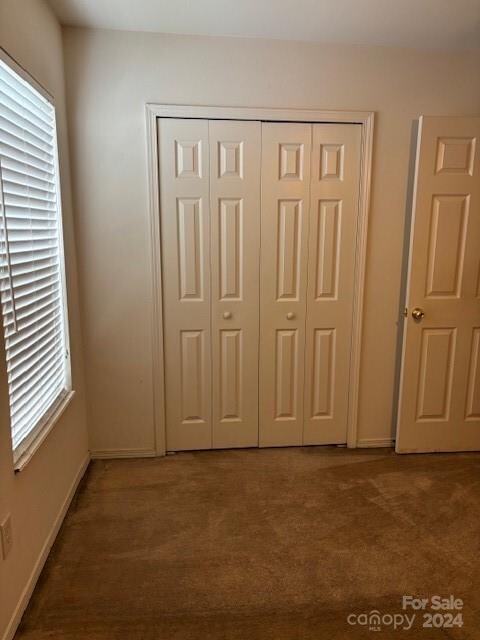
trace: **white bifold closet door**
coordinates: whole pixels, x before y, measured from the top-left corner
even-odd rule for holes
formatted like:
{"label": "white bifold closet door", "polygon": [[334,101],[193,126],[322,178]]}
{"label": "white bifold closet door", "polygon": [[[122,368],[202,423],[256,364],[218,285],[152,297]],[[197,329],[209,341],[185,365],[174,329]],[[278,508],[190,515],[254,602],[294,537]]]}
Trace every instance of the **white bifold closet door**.
{"label": "white bifold closet door", "polygon": [[159,138],[167,447],[168,451],[211,448],[346,443],[359,181],[361,126],[347,125],[160,119]]}
{"label": "white bifold closet door", "polygon": [[358,211],[361,129],[360,125],[332,124],[262,123],[262,185],[261,278],[260,417],[259,440],[261,446],[346,443],[347,423],[357,221]]}
{"label": "white bifold closet door", "polygon": [[167,450],[176,450],[258,446],[258,394],[260,178],[261,128],[260,122],[252,122],[162,119],[159,128],[159,142],[164,318]]}

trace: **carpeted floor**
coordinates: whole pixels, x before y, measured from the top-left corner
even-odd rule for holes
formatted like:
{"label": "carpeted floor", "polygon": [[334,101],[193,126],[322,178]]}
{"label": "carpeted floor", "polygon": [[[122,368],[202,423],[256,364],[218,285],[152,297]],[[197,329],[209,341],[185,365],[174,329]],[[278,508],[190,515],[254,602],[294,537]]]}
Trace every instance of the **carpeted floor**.
{"label": "carpeted floor", "polygon": [[[70,510],[18,632],[17,640],[332,640],[347,638],[480,638],[480,454],[396,456],[389,450],[350,450],[324,447],[184,453],[162,459],[99,461],[92,463]],[[419,611],[410,631],[393,630],[388,614],[402,614],[402,595],[430,597],[437,595],[463,598],[463,628],[422,629],[423,613]],[[379,633],[369,630],[362,617],[346,619],[351,614],[369,613],[375,608],[384,618]]]}

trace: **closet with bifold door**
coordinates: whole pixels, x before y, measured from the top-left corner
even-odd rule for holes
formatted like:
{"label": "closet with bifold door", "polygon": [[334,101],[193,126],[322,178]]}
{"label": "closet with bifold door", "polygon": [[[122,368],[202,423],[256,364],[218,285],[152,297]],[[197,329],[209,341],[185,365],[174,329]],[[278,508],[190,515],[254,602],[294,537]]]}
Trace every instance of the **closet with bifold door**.
{"label": "closet with bifold door", "polygon": [[341,444],[346,442],[360,171],[361,125],[160,118],[158,130],[158,155],[159,159],[167,451],[200,449],[313,444]]}

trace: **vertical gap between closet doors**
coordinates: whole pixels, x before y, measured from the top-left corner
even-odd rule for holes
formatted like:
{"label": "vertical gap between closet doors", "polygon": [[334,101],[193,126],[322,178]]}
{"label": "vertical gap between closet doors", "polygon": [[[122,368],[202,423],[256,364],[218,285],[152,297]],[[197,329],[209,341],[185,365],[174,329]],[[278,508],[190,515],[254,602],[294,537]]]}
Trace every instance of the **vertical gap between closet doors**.
{"label": "vertical gap between closet doors", "polygon": [[258,381],[257,388],[257,448],[260,448],[260,354],[261,332],[262,325],[261,320],[262,278],[262,237],[263,215],[263,183],[262,179],[263,157],[263,128],[264,122],[260,120],[260,189],[259,232],[258,255],[258,278],[259,282],[258,291],[258,335],[257,350],[258,354],[257,365],[257,377]]}
{"label": "vertical gap between closet doors", "polygon": [[214,417],[214,383],[213,368],[214,364],[213,359],[213,342],[216,337],[214,334],[214,321],[213,317],[214,299],[216,292],[213,281],[214,273],[213,246],[212,240],[214,225],[214,212],[217,208],[213,206],[212,199],[212,158],[210,138],[210,118],[207,121],[207,137],[206,141],[208,176],[209,176],[208,185],[208,199],[209,227],[208,247],[209,255],[209,261],[210,303],[209,307],[210,341],[210,351],[209,355],[210,361],[210,420],[211,424],[210,437],[210,450],[213,449]]}
{"label": "vertical gap between closet doors", "polygon": [[[308,311],[309,277],[310,227],[312,201],[311,194],[313,159],[313,146],[314,138],[313,133],[314,125],[310,122],[310,155],[309,159],[310,167],[310,178],[308,184],[308,207],[305,207],[305,212],[306,218],[305,223],[307,227],[306,258],[307,267],[306,272],[305,297],[304,332],[304,350],[305,352],[307,343]],[[303,365],[303,380],[304,382],[302,392],[302,426],[302,447],[304,443],[305,419],[305,414],[307,409],[305,400],[306,394],[305,390],[307,381],[307,359],[305,354]]]}
{"label": "vertical gap between closet doors", "polygon": [[[361,226],[365,222],[362,218],[361,213],[362,183],[364,172],[367,168],[364,166],[365,156],[365,136],[362,128],[360,149],[359,187],[356,208],[357,212],[355,226],[355,256],[354,269],[355,279],[360,268],[358,263],[361,251],[360,242],[362,237]],[[348,384],[347,391],[347,403],[346,436],[347,440],[346,445],[349,449],[350,430],[352,407],[352,395],[354,392],[350,382],[352,378],[354,351],[354,342],[355,338],[354,334],[355,318],[358,308],[357,300],[358,293],[354,287],[353,297],[354,295],[351,317],[350,347]]]}

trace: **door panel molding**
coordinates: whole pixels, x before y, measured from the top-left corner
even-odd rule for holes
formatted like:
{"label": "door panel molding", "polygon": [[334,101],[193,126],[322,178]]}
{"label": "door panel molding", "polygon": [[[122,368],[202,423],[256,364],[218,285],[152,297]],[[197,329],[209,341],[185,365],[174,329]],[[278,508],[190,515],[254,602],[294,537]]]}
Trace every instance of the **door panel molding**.
{"label": "door panel molding", "polygon": [[303,203],[301,199],[279,199],[278,204],[277,231],[277,261],[276,278],[277,300],[298,300],[300,279],[301,232],[303,213]]}
{"label": "door panel molding", "polygon": [[450,414],[453,374],[456,340],[456,328],[426,328],[422,330],[420,363],[418,381],[417,385],[418,389],[416,419],[419,423],[426,420],[444,422],[448,421]]}
{"label": "door panel molding", "polygon": [[316,274],[315,299],[336,299],[338,292],[339,258],[339,245],[341,234],[342,200],[336,199],[323,199],[318,201],[317,224],[316,267]]}
{"label": "door panel molding", "polygon": [[[352,448],[359,445],[357,431],[364,286],[365,279],[367,234],[370,200],[374,121],[374,111],[311,110],[202,106],[155,104],[146,104],[146,117],[148,165],[150,259],[152,300],[152,373],[155,450],[158,456],[166,454],[165,380],[164,357],[163,297],[160,218],[159,141],[159,118],[192,118],[214,120],[243,120],[285,122],[361,124],[361,163],[358,219],[355,252],[355,277],[352,330],[351,361],[349,381],[347,445]],[[339,180],[342,176],[342,149],[325,149],[321,170],[325,180]],[[226,175],[242,172],[242,148],[226,148],[221,151],[220,170]],[[200,163],[195,164],[195,149],[190,150],[190,159],[186,147],[182,152],[182,170],[199,175],[205,169]],[[461,155],[456,148],[444,152],[444,165],[453,169],[461,167]],[[301,171],[300,158],[295,158],[293,164],[293,173]],[[292,173],[292,160],[287,160],[286,170]],[[288,177],[286,173],[285,179],[295,179],[295,175]]]}
{"label": "door panel molding", "polygon": [[[243,221],[243,198],[219,198],[219,251],[220,255],[219,266],[220,292],[219,301],[242,300],[243,284],[243,263],[242,249]],[[234,251],[228,251],[228,247],[234,247]]]}
{"label": "door panel molding", "polygon": [[328,418],[332,418],[332,412],[335,387],[335,351],[336,329],[318,329],[314,329],[313,346],[313,374],[311,378],[311,401],[310,412],[309,418],[315,420]]}
{"label": "door panel molding", "polygon": [[[434,194],[432,200],[432,209],[430,223],[430,230],[426,290],[426,298],[459,298],[462,279],[465,254],[466,233],[468,221],[470,198],[470,194],[444,194],[440,195]],[[455,252],[448,252],[452,237],[456,242]]]}
{"label": "door panel molding", "polygon": [[471,355],[469,370],[467,393],[467,399],[465,415],[466,420],[480,420],[480,327],[474,327],[472,336]]}
{"label": "door panel molding", "polygon": [[276,409],[274,417],[277,420],[294,420],[297,418],[298,400],[297,382],[299,369],[298,358],[298,329],[276,329],[275,352],[275,407]]}
{"label": "door panel molding", "polygon": [[204,331],[200,330],[180,330],[180,357],[181,401],[180,413],[182,423],[204,423],[208,420],[205,415],[205,408],[203,398],[203,386],[206,379],[205,364],[205,344]]}
{"label": "door panel molding", "polygon": [[176,199],[177,209],[177,249],[179,262],[178,266],[179,282],[179,300],[203,300],[203,287],[205,275],[202,265],[201,255],[203,250],[202,223],[203,212],[201,198],[184,198],[180,197]]}
{"label": "door panel molding", "polygon": [[220,352],[219,365],[221,370],[219,375],[220,389],[220,406],[219,419],[222,421],[234,421],[239,422],[242,418],[242,359],[241,355],[242,347],[242,329],[234,330],[222,329],[220,332]]}

